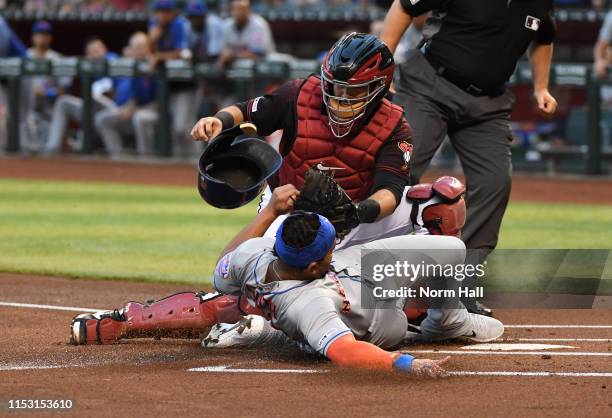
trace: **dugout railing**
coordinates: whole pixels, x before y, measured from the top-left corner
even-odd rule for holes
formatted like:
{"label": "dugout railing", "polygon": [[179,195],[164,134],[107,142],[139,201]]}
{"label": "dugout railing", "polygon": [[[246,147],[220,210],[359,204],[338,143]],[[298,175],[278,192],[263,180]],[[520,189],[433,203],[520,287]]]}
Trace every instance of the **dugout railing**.
{"label": "dugout railing", "polygon": [[[126,59],[120,59],[111,61],[76,58],[65,58],[53,61],[41,60],[25,60],[18,58],[0,59],[0,78],[6,82],[8,115],[8,132],[5,150],[11,152],[19,152],[20,94],[20,81],[24,76],[49,75],[56,77],[78,77],[83,104],[82,115],[83,143],[82,152],[87,154],[94,152],[95,136],[93,120],[93,99],[91,95],[91,85],[96,78],[104,76],[117,77],[128,77],[142,75],[155,76],[157,81],[157,103],[159,115],[159,125],[156,131],[155,148],[158,156],[169,156],[172,152],[170,128],[169,82],[206,80],[213,83],[223,80],[230,80],[234,85],[236,98],[243,99],[260,92],[262,83],[304,77],[318,70],[318,64],[315,60],[266,61],[239,60],[225,72],[213,63],[191,63],[183,60],[169,61],[152,72],[147,63]],[[587,119],[586,140],[582,146],[572,145],[561,145],[538,149],[542,158],[549,162],[549,171],[555,171],[558,164],[564,158],[585,158],[587,174],[604,174],[604,162],[612,160],[612,148],[604,145],[602,130],[601,85],[612,85],[612,77],[602,80],[594,79],[589,65],[555,63],[551,70],[551,85],[585,88],[587,92]],[[517,85],[532,84],[531,69],[527,63],[520,63],[509,83]]]}

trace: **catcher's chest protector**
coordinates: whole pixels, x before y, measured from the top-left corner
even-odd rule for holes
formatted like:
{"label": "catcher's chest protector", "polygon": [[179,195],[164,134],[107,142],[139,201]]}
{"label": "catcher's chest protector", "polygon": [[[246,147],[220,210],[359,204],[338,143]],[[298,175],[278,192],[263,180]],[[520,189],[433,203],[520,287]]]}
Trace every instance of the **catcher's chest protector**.
{"label": "catcher's chest protector", "polygon": [[376,155],[382,144],[387,140],[402,118],[403,113],[402,108],[391,103],[385,99],[377,112],[356,136],[339,140],[332,133],[329,127],[327,115],[322,112],[323,104],[320,79],[316,76],[311,76],[303,83],[297,98],[297,134],[291,150],[285,157],[279,173],[279,185],[292,184],[299,188],[303,186],[305,174],[311,166],[318,166],[319,170],[334,169],[334,178],[354,201],[361,201],[368,197],[372,185]]}

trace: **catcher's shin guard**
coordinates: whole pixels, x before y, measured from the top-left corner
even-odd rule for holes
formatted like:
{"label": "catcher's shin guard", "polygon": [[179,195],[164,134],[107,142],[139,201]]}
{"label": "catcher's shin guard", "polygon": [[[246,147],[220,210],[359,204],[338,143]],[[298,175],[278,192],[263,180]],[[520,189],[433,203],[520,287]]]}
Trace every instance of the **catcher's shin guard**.
{"label": "catcher's shin guard", "polygon": [[144,304],[137,302],[129,302],[122,310],[106,311],[90,314],[84,314],[74,317],[71,326],[71,343],[76,345],[91,344],[107,344],[116,342],[121,338],[155,336],[186,336],[172,332],[178,330],[204,330],[220,321],[236,321],[240,318],[239,297],[221,295],[217,293],[211,294],[187,292],[172,295],[157,301],[150,301]]}

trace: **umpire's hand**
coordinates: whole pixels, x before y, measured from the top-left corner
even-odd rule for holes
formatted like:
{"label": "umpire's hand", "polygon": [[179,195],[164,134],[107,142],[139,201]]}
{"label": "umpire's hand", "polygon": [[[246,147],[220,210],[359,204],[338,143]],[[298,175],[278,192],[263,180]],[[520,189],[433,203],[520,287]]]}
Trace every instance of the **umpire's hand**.
{"label": "umpire's hand", "polygon": [[191,132],[192,138],[196,141],[204,141],[206,142],[212,139],[221,133],[223,129],[223,125],[221,120],[216,117],[206,117],[199,120],[193,128]]}
{"label": "umpire's hand", "polygon": [[558,104],[556,100],[550,93],[546,88],[542,90],[536,91],[534,93],[534,97],[537,103],[540,114],[547,119],[551,119],[555,115],[557,108]]}

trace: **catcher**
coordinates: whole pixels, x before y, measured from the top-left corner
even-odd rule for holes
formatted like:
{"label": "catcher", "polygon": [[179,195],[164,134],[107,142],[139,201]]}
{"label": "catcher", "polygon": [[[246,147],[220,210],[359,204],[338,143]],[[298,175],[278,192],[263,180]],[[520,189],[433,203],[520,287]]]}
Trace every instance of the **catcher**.
{"label": "catcher", "polygon": [[[273,190],[279,186],[291,184],[300,190],[303,186],[306,174],[312,166],[332,176],[356,205],[355,210],[346,212],[343,203],[336,208],[328,207],[324,215],[333,221],[340,239],[337,249],[382,238],[407,234],[426,225],[419,225],[416,221],[428,222],[417,215],[411,216],[412,202],[407,201],[411,144],[411,130],[404,117],[402,108],[385,99],[391,83],[395,67],[392,55],[384,43],[372,35],[351,33],[338,41],[330,50],[321,68],[320,76],[312,75],[306,79],[289,81],[273,93],[225,108],[214,116],[201,119],[190,133],[195,140],[208,141],[225,131],[244,122],[250,122],[257,126],[260,135],[269,135],[279,130],[283,132],[279,149],[284,158],[280,169],[277,174],[268,179],[268,187],[262,197],[259,210],[266,206]],[[458,236],[461,226],[447,223],[439,233]],[[321,200],[302,205],[300,209],[321,211]],[[283,217],[279,217],[264,235],[274,237]],[[428,204],[447,203],[452,206],[458,199],[445,201],[443,193]],[[440,189],[458,189],[459,184],[447,181]],[[428,229],[437,229],[432,223]]]}
{"label": "catcher", "polygon": [[[360,253],[362,249],[409,249],[410,262],[419,263],[422,257],[432,257],[438,263],[456,265],[464,261],[465,245],[455,237],[425,236],[396,237],[335,251],[336,233],[334,226],[323,216],[309,212],[294,212],[282,222],[275,239],[260,237],[280,215],[291,212],[299,192],[294,186],[286,185],[275,189],[269,205],[259,213],[255,220],[237,235],[218,261],[213,277],[214,286],[225,295],[184,292],[144,304],[130,302],[123,309],[76,316],[73,321],[71,341],[75,344],[111,343],[123,338],[187,329],[204,329],[220,321],[235,321],[245,313],[254,313],[265,316],[275,327],[294,340],[305,344],[338,365],[438,377],[448,375],[442,366],[447,360],[414,359],[411,355],[386,351],[397,347],[412,337],[404,310],[405,299],[398,298],[391,309],[367,309],[361,306],[361,282]],[[503,335],[503,325],[495,319],[468,313],[458,302],[457,309],[432,309],[421,325],[422,334],[429,339],[460,338],[478,342],[490,341]],[[427,255],[419,252],[432,248],[447,250]]]}

